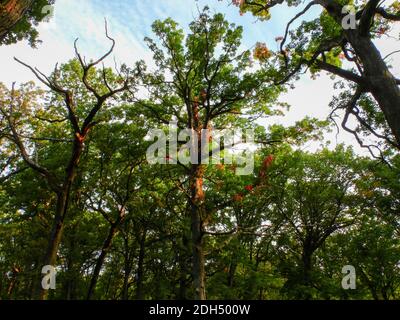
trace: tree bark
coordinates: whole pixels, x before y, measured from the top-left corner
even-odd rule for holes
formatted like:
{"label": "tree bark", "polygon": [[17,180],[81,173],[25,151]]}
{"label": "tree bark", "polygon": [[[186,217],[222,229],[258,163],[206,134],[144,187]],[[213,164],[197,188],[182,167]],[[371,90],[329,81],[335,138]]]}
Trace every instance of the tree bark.
{"label": "tree bark", "polygon": [[190,239],[185,235],[187,234],[183,234],[182,237],[182,245],[178,247],[178,257],[177,257],[179,265],[179,288],[178,299],[181,300],[186,300],[187,298],[187,276],[188,272],[187,267],[187,256],[189,251],[190,253]]}
{"label": "tree bark", "polygon": [[[69,244],[69,252],[66,261],[67,266],[66,275],[67,276],[65,286],[65,294],[66,300],[76,300],[76,284],[75,261],[75,251],[76,245],[75,238],[74,236]],[[74,224],[73,228],[71,230],[73,234],[75,234],[77,229],[77,224]]]}
{"label": "tree bark", "polygon": [[[73,146],[72,156],[66,171],[66,176],[63,184],[61,188],[57,193],[57,200],[55,216],[50,239],[44,260],[44,265],[56,266],[58,249],[61,242],[64,226],[64,222],[68,209],[68,204],[72,186],[75,180],[79,163],[83,150],[83,142],[77,138],[76,139]],[[40,283],[39,299],[43,300],[47,298],[48,291],[42,288]]]}
{"label": "tree bark", "polygon": [[143,300],[144,298],[143,284],[144,272],[144,268],[145,248],[147,231],[145,230],[144,230],[141,237],[140,242],[140,246],[138,260],[137,278],[136,295],[136,300]]}
{"label": "tree bark", "polygon": [[205,260],[203,248],[202,212],[202,203],[204,199],[203,182],[204,169],[202,165],[198,164],[199,165],[192,165],[191,186],[191,228],[192,233],[193,275],[195,294],[195,299],[200,300],[206,300],[205,281]]}
{"label": "tree bark", "polygon": [[237,259],[235,258],[233,258],[231,264],[230,262],[228,277],[227,283],[228,287],[232,288],[234,284],[234,279],[236,271],[237,265],[236,261],[233,261]]}
{"label": "tree bark", "polygon": [[311,253],[307,250],[302,254],[303,272],[303,284],[307,286],[309,286],[311,282],[311,276],[312,262],[311,264],[312,253]]}
{"label": "tree bark", "polygon": [[400,145],[400,89],[395,78],[388,68],[381,55],[369,36],[360,36],[357,30],[351,30],[346,33],[347,38],[362,62],[366,79],[369,87],[368,88],[380,107],[398,145]]}
{"label": "tree bark", "polygon": [[10,300],[12,300],[12,294],[16,286],[17,282],[17,280],[20,270],[18,267],[13,267],[12,275],[9,286],[8,285],[7,293],[9,297]]}
{"label": "tree bark", "polygon": [[100,255],[97,259],[96,264],[90,283],[89,289],[87,295],[87,300],[88,300],[92,299],[102,266],[103,266],[105,258],[111,247],[113,239],[117,233],[118,224],[120,224],[117,222],[112,224],[111,225],[106,240],[104,241],[102,249]]}
{"label": "tree bark", "polygon": [[[385,117],[386,120],[398,145],[400,146],[400,89],[395,78],[384,61],[379,51],[371,40],[370,27],[376,13],[376,7],[379,1],[371,1],[366,5],[370,4],[369,8],[370,12],[366,14],[365,19],[361,18],[360,25],[355,29],[344,30],[344,35],[355,51],[362,63],[363,69],[363,75],[367,83],[367,90],[373,95]],[[342,24],[342,7],[339,3],[328,0],[318,0],[317,2],[324,7],[331,16],[336,20],[338,24]]]}
{"label": "tree bark", "polygon": [[[315,242],[314,238],[310,235],[307,235],[304,240],[303,244],[302,253],[301,260],[302,258],[302,284],[306,287],[310,287],[311,289],[312,283],[311,275],[312,273],[312,257],[314,252],[316,248],[313,244]],[[301,299],[303,299],[308,300],[312,298],[312,296],[309,292],[305,292],[307,293],[302,294]]]}
{"label": "tree bark", "polygon": [[21,19],[33,3],[33,0],[7,0],[4,4],[0,4],[0,41],[3,40],[10,31]]}
{"label": "tree bark", "polygon": [[130,286],[129,280],[133,267],[133,261],[134,253],[132,248],[130,248],[129,243],[128,236],[124,236],[124,251],[125,249],[124,256],[124,280],[123,287],[122,300],[128,300],[129,296],[129,284]]}
{"label": "tree bark", "polygon": [[[67,190],[62,190],[57,196],[56,211],[52,229],[50,238],[48,243],[48,247],[44,259],[43,266],[47,265],[56,266],[57,255],[58,249],[61,242],[64,225],[64,220],[65,214],[67,210],[68,194]],[[38,298],[41,300],[47,299],[48,291],[43,289],[40,280],[39,285],[39,294]],[[39,268],[40,273],[42,268]]]}
{"label": "tree bark", "polygon": [[130,266],[131,261],[129,259],[125,262],[124,273],[123,291],[122,294],[122,300],[128,300],[129,296],[129,279],[132,269],[131,264]]}

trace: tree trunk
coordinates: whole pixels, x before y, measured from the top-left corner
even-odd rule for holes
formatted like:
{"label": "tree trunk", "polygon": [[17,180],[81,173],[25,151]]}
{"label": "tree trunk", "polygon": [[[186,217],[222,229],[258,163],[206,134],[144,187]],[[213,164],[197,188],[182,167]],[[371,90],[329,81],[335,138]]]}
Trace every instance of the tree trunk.
{"label": "tree trunk", "polygon": [[[70,243],[70,248],[69,253],[67,257],[67,268],[66,273],[65,294],[66,300],[76,300],[76,283],[75,262],[74,256],[75,252],[75,238],[72,238],[71,242]],[[74,234],[76,233],[77,225],[75,224],[72,230]]]}
{"label": "tree trunk", "polygon": [[360,36],[357,30],[351,30],[346,33],[347,38],[361,60],[364,68],[365,75],[367,78],[369,89],[379,105],[394,136],[398,145],[400,145],[400,89],[396,82],[395,78],[388,68],[381,55],[369,36]]}
{"label": "tree trunk", "polygon": [[111,247],[112,243],[112,241],[117,232],[118,222],[111,224],[108,235],[105,241],[104,241],[102,249],[100,255],[97,260],[96,264],[91,280],[89,288],[87,295],[87,300],[90,300],[93,296],[98,279],[100,272],[104,262],[105,258]]}
{"label": "tree trunk", "polygon": [[187,298],[187,276],[188,272],[187,267],[187,260],[188,252],[190,252],[190,240],[186,234],[183,234],[182,239],[182,245],[178,247],[178,257],[177,257],[179,265],[179,288],[178,299],[181,300],[186,300]]}
{"label": "tree trunk", "polygon": [[124,278],[122,296],[122,300],[128,300],[129,294],[129,277],[132,270],[133,269],[129,266],[128,265],[127,261],[124,268]]}
{"label": "tree trunk", "polygon": [[[302,277],[301,282],[302,280],[302,285],[308,288],[311,288],[312,284],[311,273],[312,275],[312,257],[315,250],[313,245],[311,244],[315,242],[313,241],[313,237],[309,235],[305,237],[302,250],[302,258],[301,256],[302,262]],[[312,296],[308,290],[307,291],[301,294],[300,298],[303,299],[308,300],[312,298]]]}
{"label": "tree trunk", "polygon": [[147,232],[148,231],[144,230],[141,237],[140,241],[140,245],[138,261],[137,277],[136,296],[136,300],[143,300],[144,298],[143,286],[144,268],[145,248],[145,244]]}
{"label": "tree trunk", "polygon": [[309,251],[305,251],[302,255],[303,271],[303,284],[307,286],[309,286],[311,283],[311,272],[312,266],[311,261],[312,255]]}
{"label": "tree trunk", "polygon": [[129,278],[131,274],[133,266],[133,258],[134,256],[133,249],[129,247],[129,241],[126,235],[124,238],[124,251],[125,249],[124,256],[124,280],[123,287],[122,300],[128,300],[129,296]]}
{"label": "tree trunk", "polygon": [[233,258],[231,264],[230,262],[228,277],[227,283],[228,287],[232,288],[234,284],[234,279],[237,266],[236,260],[236,258]]}
{"label": "tree trunk", "polygon": [[[57,256],[58,249],[61,242],[64,225],[64,219],[67,208],[69,192],[69,187],[68,190],[64,190],[57,195],[57,200],[55,217],[48,246],[44,260],[43,266],[47,265],[56,266]],[[43,289],[40,280],[39,285],[39,299],[43,300],[47,299],[48,291]],[[41,274],[41,267],[39,267],[39,271]]]}
{"label": "tree trunk", "polygon": [[205,283],[205,259],[203,249],[202,211],[202,205],[204,198],[204,194],[202,185],[203,181],[204,169],[202,165],[192,165],[191,186],[191,197],[190,201],[191,213],[192,248],[193,270],[193,277],[195,293],[195,299],[200,300],[206,300]]}
{"label": "tree trunk", "polygon": [[18,267],[14,267],[12,273],[12,277],[10,281],[10,283],[8,287],[7,292],[8,295],[10,300],[12,300],[12,294],[16,286],[17,282],[17,280],[20,270]]}
{"label": "tree trunk", "polygon": [[33,0],[7,0],[4,4],[0,4],[0,41],[2,41],[19,20],[23,17],[27,10],[29,9],[33,2]]}
{"label": "tree trunk", "polygon": [[[64,225],[64,221],[67,214],[69,200],[71,189],[76,177],[77,169],[83,150],[83,139],[82,141],[76,137],[74,143],[72,151],[72,156],[66,169],[66,173],[64,182],[61,188],[57,193],[57,200],[55,216],[48,248],[44,260],[44,265],[50,265],[55,267],[56,265],[58,249],[61,242]],[[49,291],[43,289],[40,281],[39,298],[41,300],[46,300]]]}

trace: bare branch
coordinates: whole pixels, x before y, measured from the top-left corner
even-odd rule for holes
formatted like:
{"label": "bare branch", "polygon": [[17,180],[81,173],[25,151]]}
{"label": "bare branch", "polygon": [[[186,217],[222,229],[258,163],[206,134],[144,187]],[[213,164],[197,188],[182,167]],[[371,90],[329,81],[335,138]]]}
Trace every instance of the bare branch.
{"label": "bare branch", "polygon": [[361,85],[366,86],[366,82],[364,78],[352,72],[338,67],[328,63],[321,60],[316,60],[315,63],[317,67],[324,70],[339,76],[347,80],[349,80]]}
{"label": "bare branch", "polygon": [[310,1],[312,2],[308,3],[306,7],[300,12],[293,17],[288,23],[286,27],[285,33],[282,41],[280,45],[280,51],[281,53],[284,57],[286,65],[287,65],[287,57],[286,53],[283,48],[284,45],[287,39],[287,38],[289,31],[290,25],[296,20],[303,15],[313,6],[317,4],[317,2],[315,1]]}
{"label": "bare branch", "polygon": [[6,116],[12,134],[12,138],[14,142],[17,146],[23,159],[28,166],[40,174],[45,177],[51,188],[57,193],[59,192],[60,188],[54,175],[44,167],[43,167],[33,160],[30,157],[16,129],[14,124],[14,120],[12,115],[13,111],[13,106],[15,94],[15,83],[13,83],[11,94],[10,114]]}

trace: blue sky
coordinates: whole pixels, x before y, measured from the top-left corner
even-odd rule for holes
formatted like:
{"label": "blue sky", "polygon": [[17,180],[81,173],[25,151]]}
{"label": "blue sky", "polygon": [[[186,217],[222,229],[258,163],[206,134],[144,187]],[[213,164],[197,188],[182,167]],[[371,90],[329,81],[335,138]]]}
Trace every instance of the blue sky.
{"label": "blue sky", "polygon": [[[146,36],[153,37],[151,30],[151,25],[154,20],[171,17],[187,30],[188,25],[202,8],[206,5],[210,6],[211,11],[224,13],[228,21],[244,26],[242,49],[252,48],[258,41],[267,43],[268,47],[275,49],[277,45],[274,38],[283,34],[287,23],[301,8],[295,8],[279,7],[272,10],[272,19],[267,22],[257,21],[250,13],[240,17],[238,8],[229,4],[227,0],[220,1],[214,0],[121,0],[117,1],[99,0],[57,0],[53,17],[49,23],[39,24],[40,37],[43,42],[37,49],[33,49],[25,42],[21,42],[15,45],[0,47],[0,81],[10,86],[13,81],[24,82],[35,79],[31,73],[12,60],[15,56],[37,67],[47,74],[51,72],[57,62],[62,63],[74,57],[73,44],[74,38],[79,38],[78,46],[82,54],[89,59],[97,57],[109,48],[109,42],[104,35],[104,17],[108,22],[110,35],[116,39],[115,58],[118,62],[130,65],[138,60],[143,59],[151,66],[151,55],[142,39]],[[295,89],[282,96],[281,100],[287,102],[291,105],[291,109],[284,118],[272,118],[270,122],[277,122],[290,125],[307,115],[324,119],[330,111],[328,106],[333,93],[333,81],[326,75],[322,75],[315,82],[305,75],[297,84]],[[398,43],[386,40],[382,45],[383,54],[392,51],[398,47]],[[345,133],[341,133],[337,142],[343,141],[351,145],[357,145],[353,137]],[[316,8],[310,15],[318,13]],[[115,63],[110,59],[110,66]],[[400,67],[397,62],[397,72]],[[334,139],[333,133],[330,138]]]}
{"label": "blue sky", "polygon": [[229,5],[229,1],[205,0],[155,0],[151,1],[129,0],[112,1],[104,0],[57,0],[54,11],[54,16],[50,22],[39,26],[40,36],[44,43],[36,50],[30,48],[25,42],[13,46],[0,48],[0,54],[6,57],[5,61],[0,66],[3,71],[1,76],[0,81],[25,80],[25,72],[11,73],[11,65],[16,65],[12,60],[13,54],[32,63],[37,63],[41,69],[50,71],[55,62],[63,62],[73,57],[73,42],[75,38],[79,38],[79,47],[85,55],[92,57],[107,49],[108,42],[104,35],[104,17],[108,20],[110,34],[117,40],[115,55],[121,61],[130,64],[141,58],[150,61],[150,56],[142,39],[147,36],[152,37],[151,24],[157,19],[164,19],[171,17],[178,22],[186,31],[188,25],[202,8],[207,4],[213,12],[223,12],[229,21],[244,26],[243,43],[243,49],[252,48],[257,41],[266,42],[271,47],[276,48],[275,37],[282,35],[286,23],[296,11],[296,9],[281,8],[273,9],[273,19],[267,23],[258,21],[249,13],[241,17],[236,6]]}

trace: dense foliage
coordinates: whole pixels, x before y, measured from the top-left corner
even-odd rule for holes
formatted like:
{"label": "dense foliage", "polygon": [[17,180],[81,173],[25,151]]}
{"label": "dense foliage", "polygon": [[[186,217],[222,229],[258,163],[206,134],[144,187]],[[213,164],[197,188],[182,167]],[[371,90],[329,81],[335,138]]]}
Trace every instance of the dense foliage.
{"label": "dense foliage", "polygon": [[[32,82],[9,88],[0,84],[0,299],[353,299],[400,299],[400,162],[395,135],[386,122],[368,92],[356,102],[366,112],[370,109],[368,125],[387,134],[382,143],[382,158],[362,157],[343,144],[331,149],[326,145],[313,152],[304,150],[332,128],[332,122],[306,118],[289,127],[276,124],[266,127],[259,124],[259,119],[283,113],[286,106],[278,101],[279,95],[287,89],[282,78],[282,68],[290,70],[301,61],[293,54],[285,65],[282,53],[273,53],[263,43],[258,43],[254,51],[240,51],[242,28],[226,21],[222,14],[212,14],[206,7],[191,24],[187,36],[173,19],[153,22],[154,39],[145,38],[153,54],[155,68],[149,71],[141,60],[132,69],[123,64],[117,71],[100,65],[112,53],[115,43],[106,30],[106,36],[112,43],[110,50],[98,60],[86,62],[75,43],[76,58],[56,68],[49,77],[21,61],[48,89],[40,89]],[[238,163],[181,163],[174,151],[164,155],[165,164],[150,164],[145,154],[152,142],[148,131],[155,128],[166,133],[189,130],[200,136],[201,129],[254,129],[254,170],[248,175],[237,175]],[[323,12],[321,29],[314,29],[321,20],[301,24],[307,31],[292,33],[291,49],[300,56],[309,56],[334,29],[323,24],[336,24]],[[235,1],[241,10],[267,20],[271,16],[268,8],[257,8],[262,1]],[[43,290],[41,283],[43,265],[54,265],[57,271],[55,289]],[[343,288],[343,266],[355,267],[356,289]],[[333,47],[325,53],[326,60],[340,68],[340,52]],[[322,71],[316,55],[311,66],[313,74]],[[238,155],[241,151],[221,150],[222,154]],[[306,32],[312,32],[314,37],[305,44]],[[207,138],[212,148],[214,137],[212,132]],[[300,1],[287,1],[289,5],[298,5]],[[337,106],[346,97],[337,97]],[[253,56],[260,62],[254,67]]]}
{"label": "dense foliage", "polygon": [[2,0],[0,3],[0,45],[10,45],[22,40],[27,40],[32,47],[36,47],[40,41],[37,29],[38,24],[43,21],[47,21],[52,17],[55,0],[38,0],[32,1],[22,0],[18,1]]}

